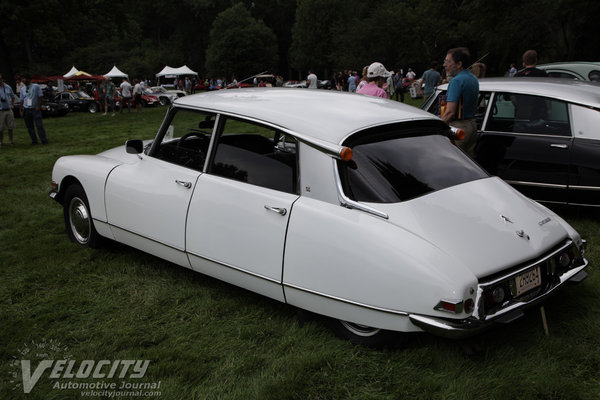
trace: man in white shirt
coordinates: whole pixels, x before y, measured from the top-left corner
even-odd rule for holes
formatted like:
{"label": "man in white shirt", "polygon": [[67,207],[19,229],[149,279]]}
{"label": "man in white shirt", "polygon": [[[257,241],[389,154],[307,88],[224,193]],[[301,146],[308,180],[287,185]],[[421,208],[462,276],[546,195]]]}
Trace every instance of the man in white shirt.
{"label": "man in white shirt", "polygon": [[141,112],[142,108],[142,98],[141,98],[143,91],[142,86],[138,80],[134,78],[134,83],[135,83],[133,91],[134,98],[134,102],[136,107],[137,112]]}
{"label": "man in white shirt", "polygon": [[307,81],[307,87],[310,89],[317,89],[317,77],[314,73],[312,69],[310,71],[309,69],[309,74],[306,81]]}
{"label": "man in white shirt", "polygon": [[124,108],[125,104],[127,104],[128,110],[130,113],[131,107],[132,91],[132,87],[127,78],[125,77],[120,85],[121,93],[122,97],[122,101],[120,113],[122,113]]}

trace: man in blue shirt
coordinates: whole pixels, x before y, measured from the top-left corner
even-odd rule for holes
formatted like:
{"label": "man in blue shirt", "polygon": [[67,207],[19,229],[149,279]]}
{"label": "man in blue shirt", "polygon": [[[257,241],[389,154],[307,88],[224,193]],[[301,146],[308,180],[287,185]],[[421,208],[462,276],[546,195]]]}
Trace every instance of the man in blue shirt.
{"label": "man in blue shirt", "polygon": [[479,85],[477,78],[470,72],[468,68],[470,64],[470,54],[468,48],[460,47],[448,51],[444,61],[444,66],[448,75],[453,77],[448,85],[446,109],[441,118],[452,126],[465,130],[465,137],[462,141],[458,141],[457,145],[473,158],[477,137],[477,129],[476,122],[474,118],[478,99]]}
{"label": "man in blue shirt", "polygon": [[435,88],[439,85],[441,81],[441,77],[440,73],[436,69],[438,64],[434,60],[430,65],[430,69],[425,71],[421,79],[422,83],[424,86],[423,93],[424,91],[424,101],[428,100],[428,97],[432,95],[435,90]]}
{"label": "man in blue shirt", "polygon": [[14,93],[11,87],[4,82],[2,75],[0,75],[0,147],[2,146],[4,130],[7,129],[10,144],[13,144],[14,116],[13,114],[14,100]]}
{"label": "man in blue shirt", "polygon": [[43,94],[41,88],[38,84],[31,83],[31,79],[29,74],[25,74],[23,78],[25,85],[21,88],[20,95],[21,102],[20,109],[22,118],[23,117],[33,145],[38,143],[34,126],[37,127],[37,131],[40,141],[44,144],[48,143],[45,130],[43,125],[41,107],[43,99]]}

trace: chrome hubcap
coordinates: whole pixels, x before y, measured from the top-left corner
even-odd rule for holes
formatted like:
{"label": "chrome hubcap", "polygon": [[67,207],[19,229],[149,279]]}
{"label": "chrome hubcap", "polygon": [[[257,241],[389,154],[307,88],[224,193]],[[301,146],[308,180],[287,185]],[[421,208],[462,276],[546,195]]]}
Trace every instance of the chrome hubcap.
{"label": "chrome hubcap", "polygon": [[380,332],[380,329],[358,324],[345,321],[340,321],[343,326],[349,331],[354,334],[359,336],[368,337],[375,335]]}
{"label": "chrome hubcap", "polygon": [[71,200],[69,207],[69,220],[72,232],[78,243],[85,244],[89,241],[91,229],[91,222],[89,216],[89,214],[84,202],[79,198],[76,197]]}

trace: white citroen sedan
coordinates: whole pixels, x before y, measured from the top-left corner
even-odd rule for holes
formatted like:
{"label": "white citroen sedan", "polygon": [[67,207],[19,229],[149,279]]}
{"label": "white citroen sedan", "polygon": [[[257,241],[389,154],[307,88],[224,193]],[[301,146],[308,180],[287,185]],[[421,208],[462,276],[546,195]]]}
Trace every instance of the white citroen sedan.
{"label": "white citroen sedan", "polygon": [[400,103],[374,97],[328,91],[261,88],[218,91],[183,97],[175,101],[153,141],[131,140],[123,146],[94,155],[60,157],[53,168],[51,197],[63,205],[66,229],[71,239],[82,246],[97,246],[103,237],[115,240],[172,262],[310,312],[326,316],[339,335],[368,346],[407,336],[402,333],[425,331],[448,337],[465,337],[496,323],[507,323],[523,315],[523,310],[539,303],[568,281],[579,282],[585,278],[584,242],[578,233],[556,214],[520,194],[500,179],[490,176],[453,144],[458,133],[432,114]]}

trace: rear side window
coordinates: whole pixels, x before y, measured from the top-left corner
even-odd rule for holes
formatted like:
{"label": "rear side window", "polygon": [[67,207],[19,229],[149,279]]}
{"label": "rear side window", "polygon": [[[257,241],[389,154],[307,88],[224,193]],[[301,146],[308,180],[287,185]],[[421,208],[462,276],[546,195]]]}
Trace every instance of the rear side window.
{"label": "rear side window", "polygon": [[346,143],[353,151],[353,158],[350,162],[337,161],[344,192],[351,200],[378,203],[394,203],[413,199],[444,188],[487,177],[487,173],[474,163],[445,136],[448,127],[442,123],[421,121],[411,124],[396,124],[367,131],[357,140],[351,140]]}
{"label": "rear side window", "polygon": [[573,117],[573,129],[575,137],[580,138],[600,139],[600,110],[581,106],[579,105],[571,105],[571,110]]}
{"label": "rear side window", "polygon": [[568,104],[562,101],[544,97],[530,95],[506,93],[497,93],[494,97],[492,107],[485,130],[490,131],[548,135],[571,136],[569,120]]}

